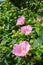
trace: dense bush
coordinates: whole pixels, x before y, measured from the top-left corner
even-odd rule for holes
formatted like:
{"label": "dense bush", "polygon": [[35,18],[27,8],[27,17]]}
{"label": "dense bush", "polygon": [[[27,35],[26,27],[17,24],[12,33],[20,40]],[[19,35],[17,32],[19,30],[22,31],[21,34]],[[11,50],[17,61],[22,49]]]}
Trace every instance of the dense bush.
{"label": "dense bush", "polygon": [[[11,3],[10,1],[6,1],[2,3],[0,3],[0,65],[39,65],[37,64],[42,65],[43,65],[43,5],[41,0],[36,0],[32,1],[34,0],[29,0],[29,4],[28,2],[25,2],[23,5],[25,5],[25,7],[19,4],[15,5],[15,3]],[[25,57],[19,57],[12,54],[13,45],[16,43],[20,43],[22,41],[24,41],[22,40],[28,41],[31,47],[29,52],[27,56]],[[32,27],[32,31],[30,35],[26,36],[23,34],[19,34],[21,26],[17,26],[16,24],[18,17],[22,16],[20,15],[24,15],[25,17],[25,24],[23,25],[31,25]],[[36,19],[36,18],[38,17],[42,19],[40,22]],[[26,6],[25,4],[26,3]]]}
{"label": "dense bush", "polygon": [[41,3],[43,3],[43,1],[41,0],[19,0],[21,1],[17,0],[10,0],[13,4],[20,8],[25,8],[25,7],[30,9],[34,11],[34,10],[37,11],[40,7]]}

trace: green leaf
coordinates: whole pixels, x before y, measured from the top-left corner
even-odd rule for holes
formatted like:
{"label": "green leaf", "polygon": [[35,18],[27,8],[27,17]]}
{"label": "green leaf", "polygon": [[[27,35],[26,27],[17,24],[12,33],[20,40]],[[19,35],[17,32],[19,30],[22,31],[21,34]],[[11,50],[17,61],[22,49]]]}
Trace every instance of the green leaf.
{"label": "green leaf", "polygon": [[16,43],[16,39],[13,39],[10,44],[12,44]]}
{"label": "green leaf", "polygon": [[7,32],[9,29],[9,23],[7,26]]}
{"label": "green leaf", "polygon": [[0,61],[0,65],[8,65],[7,60],[6,59],[2,59],[2,61]]}
{"label": "green leaf", "polygon": [[42,39],[43,41],[43,29],[41,29],[40,32],[40,36]]}
{"label": "green leaf", "polygon": [[33,45],[32,44],[33,48],[39,47],[37,46],[42,45],[43,42],[42,39],[38,38],[36,40],[35,38]]}
{"label": "green leaf", "polygon": [[0,65],[6,65],[4,61],[2,61],[1,63],[0,61]]}
{"label": "green leaf", "polygon": [[1,42],[1,43],[5,44],[7,44],[5,43],[9,41],[7,39],[3,39]]}

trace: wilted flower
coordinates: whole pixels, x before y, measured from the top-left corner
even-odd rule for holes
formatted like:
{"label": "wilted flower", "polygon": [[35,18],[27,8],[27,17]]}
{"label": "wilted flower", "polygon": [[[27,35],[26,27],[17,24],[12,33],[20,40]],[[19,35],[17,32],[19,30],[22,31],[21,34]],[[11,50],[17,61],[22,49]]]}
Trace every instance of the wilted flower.
{"label": "wilted flower", "polygon": [[12,52],[14,55],[19,56],[26,56],[29,50],[30,50],[30,46],[28,42],[27,41],[23,41],[19,44],[14,44],[14,46]]}
{"label": "wilted flower", "polygon": [[15,25],[23,25],[25,20],[25,18],[26,17],[22,16],[21,17],[17,19],[17,24]]}
{"label": "wilted flower", "polygon": [[38,17],[37,18],[36,17],[37,21],[41,22],[42,18]]}
{"label": "wilted flower", "polygon": [[29,25],[21,27],[21,32],[25,34],[25,35],[29,35],[32,31],[32,27]]}

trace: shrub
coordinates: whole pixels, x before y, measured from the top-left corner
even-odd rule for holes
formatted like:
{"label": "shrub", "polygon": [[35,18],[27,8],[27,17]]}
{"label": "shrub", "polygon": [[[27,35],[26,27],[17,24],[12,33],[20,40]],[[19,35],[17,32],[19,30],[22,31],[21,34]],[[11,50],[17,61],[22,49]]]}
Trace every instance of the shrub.
{"label": "shrub", "polygon": [[[41,1],[36,0],[32,1],[34,0],[29,0],[29,7],[27,7],[27,4],[25,8],[22,8],[18,3],[18,6],[12,5],[14,4],[9,1],[6,1],[2,3],[0,3],[0,65],[3,65],[1,64],[6,65],[39,65],[37,64],[42,65],[43,63],[43,13],[42,15],[43,11],[43,5]],[[16,44],[20,43],[21,41],[25,41],[24,40],[29,42],[29,43],[31,47],[29,52],[27,56],[25,57],[19,57],[12,54],[13,45]],[[23,34],[20,34],[20,28],[23,26],[18,26],[16,25],[17,21],[17,19],[21,16],[23,15],[25,17],[25,21],[24,26],[29,25],[33,26],[32,27],[32,33],[31,31],[30,35],[27,36]],[[36,9],[32,6],[35,4]],[[41,18],[41,21],[38,20]],[[20,8],[17,7],[20,6]],[[39,19],[37,19],[38,16]]]}

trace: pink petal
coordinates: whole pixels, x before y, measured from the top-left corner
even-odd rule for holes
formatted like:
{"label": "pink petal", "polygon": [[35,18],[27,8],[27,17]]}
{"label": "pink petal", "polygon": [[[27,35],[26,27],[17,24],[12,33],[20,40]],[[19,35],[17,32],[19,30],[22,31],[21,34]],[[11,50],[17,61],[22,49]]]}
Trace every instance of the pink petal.
{"label": "pink petal", "polygon": [[13,49],[12,53],[19,56],[19,55],[21,52],[21,48],[19,44],[15,44],[13,48]]}
{"label": "pink petal", "polygon": [[29,35],[32,31],[32,27],[29,25],[21,27],[21,32],[25,34],[25,35]]}
{"label": "pink petal", "polygon": [[21,17],[17,19],[17,24],[15,25],[23,25],[25,20],[25,18],[26,17],[22,16]]}
{"label": "pink petal", "polygon": [[28,42],[27,41],[23,41],[19,44],[15,44],[12,51],[13,54],[19,56],[23,56],[27,55],[28,51],[30,50],[30,46]]}
{"label": "pink petal", "polygon": [[36,17],[37,21],[41,22],[42,18],[37,17],[37,19]]}

